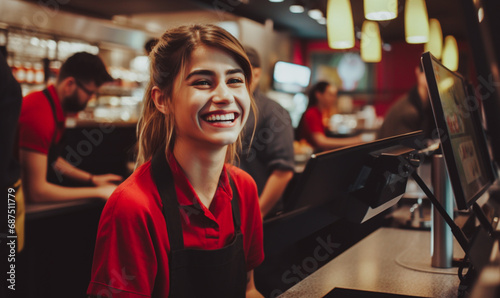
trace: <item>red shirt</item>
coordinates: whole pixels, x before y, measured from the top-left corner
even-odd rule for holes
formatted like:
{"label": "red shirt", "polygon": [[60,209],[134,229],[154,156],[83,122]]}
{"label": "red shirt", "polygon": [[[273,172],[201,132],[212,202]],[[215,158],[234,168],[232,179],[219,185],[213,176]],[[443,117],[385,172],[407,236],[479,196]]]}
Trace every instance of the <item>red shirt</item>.
{"label": "red shirt", "polygon": [[[64,131],[64,125],[56,126],[51,105],[48,98],[44,95],[42,91],[38,91],[29,94],[23,98],[19,121],[19,148],[36,151],[44,154],[48,154],[55,133],[57,133],[56,142],[60,140]],[[56,109],[57,121],[63,125],[65,121],[65,117],[59,98],[53,85],[50,85],[48,89],[53,98]]]}
{"label": "red shirt", "polygon": [[323,123],[322,116],[321,112],[318,107],[314,106],[306,110],[302,118],[299,131],[299,139],[306,139],[307,142],[313,146],[316,146],[312,138],[312,133],[319,133],[324,134],[326,128]]}
{"label": "red shirt", "polygon": [[[106,203],[100,219],[91,275],[91,281],[86,294],[104,297],[168,297],[169,289],[169,274],[168,255],[170,248],[165,221],[162,211],[162,202],[150,173],[151,164],[149,160],[137,169],[129,178],[118,187]],[[176,192],[181,208],[182,227],[185,247],[210,250],[223,248],[232,241],[234,234],[231,200],[232,192],[226,172],[228,170],[239,193],[240,199],[241,226],[247,271],[254,269],[264,260],[262,223],[258,200],[256,184],[247,173],[233,166],[226,165],[220,177],[219,184],[209,209],[202,204],[184,173],[172,156],[170,162],[174,178]],[[193,202],[197,203],[201,207],[196,207]]]}

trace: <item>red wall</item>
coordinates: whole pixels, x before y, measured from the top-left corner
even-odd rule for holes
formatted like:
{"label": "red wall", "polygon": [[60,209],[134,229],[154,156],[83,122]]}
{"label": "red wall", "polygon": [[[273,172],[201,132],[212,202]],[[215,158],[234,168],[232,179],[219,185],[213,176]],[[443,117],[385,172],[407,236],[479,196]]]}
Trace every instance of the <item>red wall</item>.
{"label": "red wall", "polygon": [[[419,62],[423,49],[423,45],[411,45],[402,42],[391,44],[392,49],[389,51],[383,51],[381,62],[375,64],[375,94],[372,94],[376,110],[378,115],[383,116],[391,104],[400,96],[405,93],[413,87],[416,81],[414,71]],[[334,50],[329,48],[326,40],[312,40],[305,41],[297,40],[294,44],[294,63],[310,66],[310,57],[313,52],[347,52],[344,50]],[[359,40],[353,49],[346,50],[348,51],[359,51]]]}

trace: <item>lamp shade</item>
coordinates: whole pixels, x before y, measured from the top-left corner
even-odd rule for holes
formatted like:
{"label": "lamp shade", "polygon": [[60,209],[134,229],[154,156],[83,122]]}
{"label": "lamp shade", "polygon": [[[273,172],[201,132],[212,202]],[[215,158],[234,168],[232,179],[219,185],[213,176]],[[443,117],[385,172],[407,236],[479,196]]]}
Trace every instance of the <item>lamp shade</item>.
{"label": "lamp shade", "polygon": [[299,4],[294,4],[289,7],[290,12],[295,13],[301,13],[305,11],[305,10],[304,6],[303,6]]}
{"label": "lamp shade", "polygon": [[397,8],[398,0],[364,0],[364,6],[365,18],[369,20],[380,21],[389,20],[393,19],[397,17]]}
{"label": "lamp shade", "polygon": [[430,19],[429,24],[429,40],[424,46],[424,51],[429,51],[432,55],[438,59],[441,59],[443,43],[443,39],[441,27],[439,21],[436,19]]}
{"label": "lamp shade", "polygon": [[361,41],[360,45],[361,55],[362,60],[366,62],[380,62],[381,58],[381,54],[382,50],[380,33],[378,23],[371,21],[364,21],[362,26]]}
{"label": "lamp shade", "polygon": [[424,43],[428,42],[429,36],[429,24],[427,11],[426,6],[424,0],[406,0],[405,9],[405,34],[406,42],[411,44],[415,44]]}
{"label": "lamp shade", "polygon": [[450,35],[445,37],[444,45],[443,49],[442,58],[442,62],[444,66],[453,71],[457,71],[458,70],[459,58],[458,48],[456,40],[453,36]]}
{"label": "lamp shade", "polygon": [[352,48],[355,44],[353,20],[352,14],[351,5],[349,0],[328,0],[327,9],[327,34],[329,46],[334,49],[345,49]]}

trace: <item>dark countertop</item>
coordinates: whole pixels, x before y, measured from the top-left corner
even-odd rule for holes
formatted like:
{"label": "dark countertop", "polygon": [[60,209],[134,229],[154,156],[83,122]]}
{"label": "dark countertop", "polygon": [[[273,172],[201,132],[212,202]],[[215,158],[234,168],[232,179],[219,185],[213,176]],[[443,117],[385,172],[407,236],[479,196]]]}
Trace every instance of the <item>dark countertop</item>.
{"label": "dark countertop", "polygon": [[26,204],[26,220],[28,221],[43,218],[45,218],[61,214],[70,213],[75,211],[79,211],[87,209],[102,207],[104,206],[105,202],[104,200],[97,198],[89,198],[91,199],[75,200],[61,202],[41,203],[30,203]]}

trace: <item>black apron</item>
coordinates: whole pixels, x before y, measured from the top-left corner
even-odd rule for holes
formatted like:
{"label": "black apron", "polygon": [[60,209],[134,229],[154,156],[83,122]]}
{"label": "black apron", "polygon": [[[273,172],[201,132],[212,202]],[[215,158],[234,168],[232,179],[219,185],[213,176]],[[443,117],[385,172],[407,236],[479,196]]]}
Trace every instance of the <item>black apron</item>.
{"label": "black apron", "polygon": [[47,158],[47,169],[46,180],[52,183],[58,184],[62,184],[62,173],[56,173],[56,169],[54,167],[55,163],[58,158],[62,154],[64,143],[61,138],[60,142],[56,142],[58,130],[64,127],[64,122],[58,121],[57,116],[56,108],[53,97],[51,95],[48,89],[44,89],[43,92],[47,98],[51,106],[55,123],[56,129],[52,139]]}
{"label": "black apron", "polygon": [[[237,191],[230,176],[228,175],[233,194],[232,208],[235,236],[232,242],[223,248],[214,250],[185,249],[184,245],[179,203],[177,199],[172,173],[164,153],[161,149],[153,158],[151,164],[151,173],[163,203],[163,214],[165,218],[171,250],[169,255],[170,287],[169,297],[245,297],[247,280],[245,256],[243,248],[243,238],[240,228],[240,215],[238,203],[239,199]],[[160,294],[153,293],[153,298]],[[157,280],[156,282],[166,282]]]}

